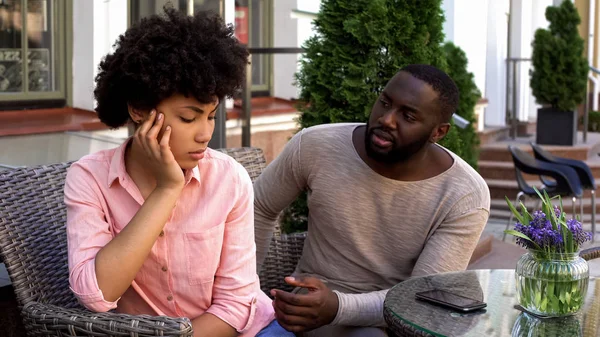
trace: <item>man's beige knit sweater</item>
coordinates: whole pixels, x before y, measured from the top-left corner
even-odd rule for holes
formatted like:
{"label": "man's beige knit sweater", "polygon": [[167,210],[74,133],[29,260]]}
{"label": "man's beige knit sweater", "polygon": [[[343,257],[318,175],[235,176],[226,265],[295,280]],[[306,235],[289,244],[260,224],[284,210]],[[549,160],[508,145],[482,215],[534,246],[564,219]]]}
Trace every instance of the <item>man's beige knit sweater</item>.
{"label": "man's beige knit sweater", "polygon": [[291,203],[301,191],[308,190],[309,224],[308,235],[296,273],[307,274],[320,278],[336,291],[340,300],[340,305],[334,325],[383,326],[383,300],[388,289],[396,284],[414,276],[466,269],[471,256],[489,216],[490,199],[489,190],[481,176],[464,161],[452,153],[454,164],[440,175],[425,180],[408,182],[389,179],[374,172],[358,155],[352,141],[353,130],[362,124],[329,124],[302,130],[292,138],[283,151],[266,169],[255,183],[255,231],[259,268],[265,258],[276,220],[281,211]]}

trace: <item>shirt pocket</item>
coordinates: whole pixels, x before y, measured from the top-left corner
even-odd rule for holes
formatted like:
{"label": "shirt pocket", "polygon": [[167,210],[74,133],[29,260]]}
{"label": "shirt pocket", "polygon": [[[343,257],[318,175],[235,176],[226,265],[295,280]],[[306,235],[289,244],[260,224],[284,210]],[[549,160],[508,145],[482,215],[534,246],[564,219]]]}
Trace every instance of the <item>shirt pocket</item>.
{"label": "shirt pocket", "polygon": [[223,243],[224,228],[224,224],[220,224],[203,232],[197,233],[184,233],[185,252],[187,261],[188,275],[190,285],[196,285],[213,282],[220,261],[220,257]]}

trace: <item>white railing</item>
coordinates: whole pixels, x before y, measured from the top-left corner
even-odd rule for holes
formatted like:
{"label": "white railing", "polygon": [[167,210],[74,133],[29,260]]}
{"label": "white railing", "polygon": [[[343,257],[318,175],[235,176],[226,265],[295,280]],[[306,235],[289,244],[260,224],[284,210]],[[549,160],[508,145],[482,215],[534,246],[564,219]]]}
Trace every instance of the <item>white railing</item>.
{"label": "white railing", "polygon": [[595,68],[590,66],[590,71],[588,76],[589,80],[593,83],[593,87],[592,110],[594,111],[598,111],[599,100],[600,88],[600,78],[598,78],[598,75],[600,75],[600,69]]}
{"label": "white railing", "polygon": [[598,112],[599,99],[600,91],[600,78],[597,76],[600,75],[600,69],[596,68],[592,66],[589,66],[590,72],[589,70],[588,77],[589,80],[592,84],[592,105],[590,109],[589,102],[589,95],[590,89],[588,84],[586,87],[586,92],[584,104],[585,107],[584,112],[584,116],[583,139],[584,143],[588,142],[587,141],[587,137],[589,120],[589,114],[590,110]]}

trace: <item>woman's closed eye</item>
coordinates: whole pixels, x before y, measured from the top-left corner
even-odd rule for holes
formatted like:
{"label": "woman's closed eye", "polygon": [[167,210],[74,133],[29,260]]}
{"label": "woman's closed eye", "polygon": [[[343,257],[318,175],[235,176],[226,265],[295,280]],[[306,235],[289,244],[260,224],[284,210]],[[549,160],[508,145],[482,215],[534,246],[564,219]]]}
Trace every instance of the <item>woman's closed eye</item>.
{"label": "woman's closed eye", "polygon": [[196,118],[188,119],[180,116],[181,121],[185,123],[190,123],[194,122]]}

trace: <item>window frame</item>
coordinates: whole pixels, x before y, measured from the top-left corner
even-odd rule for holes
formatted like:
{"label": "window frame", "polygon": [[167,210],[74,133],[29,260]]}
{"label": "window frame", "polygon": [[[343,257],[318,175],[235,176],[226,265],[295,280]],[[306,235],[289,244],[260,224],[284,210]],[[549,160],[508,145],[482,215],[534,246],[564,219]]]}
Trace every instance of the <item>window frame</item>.
{"label": "window frame", "polygon": [[[256,85],[252,85],[251,90],[254,96],[272,95],[274,89],[273,85],[274,83],[273,54],[265,54],[263,55],[253,55],[253,57],[264,57],[264,63],[262,69],[262,75],[265,80],[265,84]],[[264,15],[257,20],[261,20],[261,25],[266,28],[262,30],[262,38],[265,43],[262,47],[271,47],[273,44],[273,28],[274,20],[273,16],[274,8],[274,0],[258,0],[264,2]],[[130,0],[127,0],[127,17],[128,21],[127,25],[128,29],[135,21],[135,19],[139,20],[141,18],[133,18],[134,13],[133,9],[134,1]],[[252,17],[253,2],[252,0],[248,0],[249,26],[256,19]],[[249,46],[252,46],[252,27],[248,27],[248,32]],[[187,8],[188,13],[194,9]],[[188,6],[193,3],[193,1],[189,1]],[[219,0],[223,2],[228,0]]]}
{"label": "window frame", "polygon": [[[72,11],[72,1],[48,0],[52,2],[52,21],[54,25],[52,34],[52,49],[54,63],[53,80],[57,81],[57,90],[45,92],[32,92],[28,90],[28,65],[24,56],[23,65],[23,87],[21,92],[0,93],[0,102],[25,102],[30,101],[57,100],[67,100],[67,87],[71,87],[69,75],[72,74],[72,69],[67,66],[73,57],[68,52],[69,48],[72,52],[72,46],[68,45],[73,41],[66,38],[69,28],[72,34],[72,19],[69,15]],[[21,35],[22,55],[27,55],[28,50],[27,35],[27,16],[28,0],[22,0],[21,17],[23,24],[23,29]]]}
{"label": "window frame", "polygon": [[[273,92],[274,74],[273,66],[274,54],[262,54],[260,55],[252,55],[252,57],[263,57],[265,61],[262,70],[262,74],[266,82],[265,84],[252,84],[251,91],[254,93],[266,93],[270,96]],[[273,0],[259,0],[264,2],[265,8],[265,12],[263,17],[258,18],[266,29],[263,30],[262,37],[266,45],[258,47],[256,48],[265,48],[272,47],[273,43],[273,33],[274,17],[273,19],[274,5]],[[249,11],[249,24],[251,25],[255,19],[252,15],[253,11],[252,12],[253,0],[248,0]],[[253,45],[252,41],[253,37],[251,26],[248,30],[249,36],[249,46]]]}

